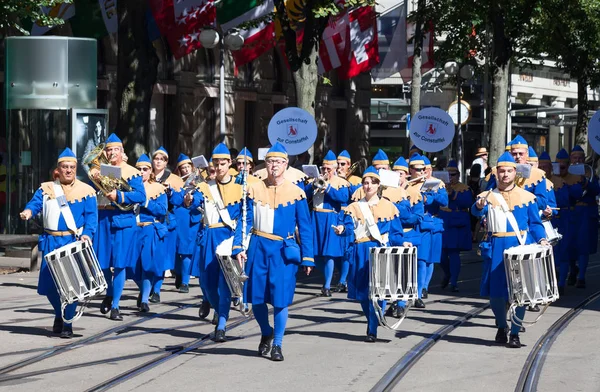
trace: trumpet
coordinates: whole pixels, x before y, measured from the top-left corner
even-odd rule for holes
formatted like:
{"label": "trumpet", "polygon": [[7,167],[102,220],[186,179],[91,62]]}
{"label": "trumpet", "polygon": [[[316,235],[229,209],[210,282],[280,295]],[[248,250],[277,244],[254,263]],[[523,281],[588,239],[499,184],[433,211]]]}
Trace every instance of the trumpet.
{"label": "trumpet", "polygon": [[327,181],[322,175],[318,177],[313,181],[313,188],[318,191],[321,191],[327,188]]}
{"label": "trumpet", "polygon": [[421,181],[422,180],[427,178],[427,175],[423,175],[418,177],[407,181],[406,183],[409,184],[413,182]]}
{"label": "trumpet", "polygon": [[357,161],[353,163],[348,170],[348,172],[345,177],[346,180],[351,177],[358,167],[360,162],[358,161]]}

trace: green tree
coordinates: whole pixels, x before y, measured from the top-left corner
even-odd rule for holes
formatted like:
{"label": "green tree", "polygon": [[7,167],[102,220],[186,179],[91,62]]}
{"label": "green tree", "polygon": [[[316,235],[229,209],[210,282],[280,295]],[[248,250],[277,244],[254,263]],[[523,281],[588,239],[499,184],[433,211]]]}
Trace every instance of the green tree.
{"label": "green tree", "polygon": [[37,21],[40,25],[47,26],[56,26],[64,24],[64,20],[60,18],[44,14],[41,7],[52,7],[59,4],[70,4],[73,0],[2,0],[0,3],[0,31],[3,36],[8,36],[17,31],[25,35],[29,35],[29,31],[24,28],[22,22],[26,20]]}
{"label": "green tree", "polygon": [[533,34],[527,46],[535,51],[546,54],[546,58],[556,62],[556,66],[577,79],[577,86],[578,92],[577,107],[578,111],[575,143],[582,144],[587,141],[587,130],[589,119],[588,112],[590,108],[587,93],[588,87],[596,88],[600,86],[600,2],[596,0],[544,0],[543,6],[533,25]]}

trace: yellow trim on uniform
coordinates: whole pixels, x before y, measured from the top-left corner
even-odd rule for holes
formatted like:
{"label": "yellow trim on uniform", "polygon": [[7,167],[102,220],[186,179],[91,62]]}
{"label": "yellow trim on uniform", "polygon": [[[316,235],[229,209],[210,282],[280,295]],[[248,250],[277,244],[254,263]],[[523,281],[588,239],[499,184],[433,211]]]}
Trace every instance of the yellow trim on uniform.
{"label": "yellow trim on uniform", "polygon": [[316,208],[313,208],[313,211],[317,212],[330,213],[336,213],[336,211],[332,209],[328,209],[318,208],[314,207]]}
{"label": "yellow trim on uniform", "polygon": [[[517,233],[513,232],[495,232],[497,233],[492,233],[492,236],[495,237],[512,237],[517,236]],[[520,234],[523,235],[528,231],[523,230],[522,231],[521,229]]]}
{"label": "yellow trim on uniform", "polygon": [[70,231],[55,231],[47,230],[46,228],[45,232],[50,235],[59,237],[75,235],[75,234]]}
{"label": "yellow trim on uniform", "polygon": [[221,222],[210,225],[204,227],[210,229],[219,228],[225,227],[227,226],[223,223]]}

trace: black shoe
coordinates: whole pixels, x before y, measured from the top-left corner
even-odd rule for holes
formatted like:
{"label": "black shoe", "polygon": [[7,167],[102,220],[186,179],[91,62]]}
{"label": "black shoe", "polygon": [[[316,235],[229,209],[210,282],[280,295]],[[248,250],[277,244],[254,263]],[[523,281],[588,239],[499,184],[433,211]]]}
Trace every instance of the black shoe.
{"label": "black shoe", "polygon": [[385,314],[386,317],[392,317],[394,313],[395,309],[397,306],[396,302],[389,305],[387,308]]}
{"label": "black shoe", "polygon": [[416,301],[415,299],[414,307],[417,308],[422,309],[426,307],[422,299],[417,299]]}
{"label": "black shoe", "polygon": [[107,314],[110,310],[112,306],[112,303],[113,297],[109,296],[105,296],[105,297],[102,302],[100,308],[100,312],[103,314]]}
{"label": "black shoe", "polygon": [[326,297],[332,297],[331,290],[323,287],[321,290],[321,296]]}
{"label": "black shoe", "polygon": [[505,328],[498,328],[497,333],[495,337],[495,342],[501,344],[506,344],[508,341],[507,333],[507,329]]}
{"label": "black shoe", "polygon": [[395,318],[399,319],[403,317],[405,312],[405,308],[400,306],[396,305],[392,316]]}
{"label": "black shoe", "polygon": [[71,326],[67,327],[68,326],[64,326],[60,334],[60,338],[65,339],[70,339],[73,337],[73,333],[72,328]]}
{"label": "black shoe", "polygon": [[240,302],[240,299],[238,298],[232,298],[232,305],[235,307],[239,306]]}
{"label": "black shoe", "polygon": [[149,304],[144,302],[145,303],[141,303],[139,307],[139,311],[143,313],[148,313],[150,311]]}
{"label": "black shoe", "polygon": [[540,309],[538,305],[537,304],[532,306],[530,306],[532,305],[528,306],[527,311],[532,312],[540,312]]}
{"label": "black shoe", "polygon": [[575,287],[578,288],[586,288],[586,284],[585,280],[579,279],[577,279],[576,282]]}
{"label": "black shoe", "polygon": [[565,294],[565,287],[563,286],[559,286],[558,289],[559,296],[564,296]]}
{"label": "black shoe", "polygon": [[62,332],[64,323],[63,324],[63,319],[59,317],[60,318],[55,318],[53,325],[53,333],[58,334],[59,334]]}
{"label": "black shoe", "polygon": [[160,295],[156,293],[152,293],[150,296],[149,301],[152,303],[160,303]]}
{"label": "black shoe", "polygon": [[453,285],[450,285],[449,290],[449,291],[454,293],[458,293],[459,291],[458,287]]}
{"label": "black shoe", "polygon": [[577,278],[579,272],[579,268],[576,266],[574,266],[568,276],[567,283],[568,285],[572,286],[576,284]]}
{"label": "black shoe", "polygon": [[123,318],[120,314],[119,309],[112,308],[110,311],[110,316],[108,317],[112,320],[118,321],[122,321],[123,319]]}
{"label": "black shoe", "polygon": [[202,304],[200,305],[199,312],[199,317],[200,319],[204,319],[209,315],[210,311],[210,304],[207,300],[203,300]]}
{"label": "black shoe", "polygon": [[427,299],[428,297],[428,290],[424,288],[422,290],[422,299]]}
{"label": "black shoe", "polygon": [[269,354],[271,350],[271,345],[274,338],[274,334],[272,334],[268,336],[261,336],[261,340],[259,345],[258,348],[258,355],[262,357],[267,357]]}
{"label": "black shoe", "polygon": [[508,346],[510,348],[521,348],[522,346],[520,340],[519,335],[512,335],[512,333],[509,337]]}
{"label": "black shoe", "polygon": [[336,286],[336,291],[339,293],[346,293],[347,291],[347,283],[338,283],[337,288]]}
{"label": "black shoe", "polygon": [[364,341],[368,343],[375,343],[377,339],[376,335],[372,334],[367,334],[367,335]]}
{"label": "black shoe", "polygon": [[526,332],[526,328],[523,326],[521,326],[520,329],[519,333],[520,331],[520,333],[524,333]]}
{"label": "black shoe", "polygon": [[175,285],[176,289],[180,289],[182,285],[182,280],[181,275],[177,274],[176,273],[175,281]]}
{"label": "black shoe", "polygon": [[226,330],[215,330],[215,335],[214,340],[215,342],[222,343],[226,342],[225,331]]}
{"label": "black shoe", "polygon": [[179,293],[189,293],[189,285],[185,284],[181,284],[178,288],[179,288]]}
{"label": "black shoe", "polygon": [[212,325],[217,325],[218,323],[219,317],[217,312],[215,311],[213,315],[213,318],[211,322]]}
{"label": "black shoe", "polygon": [[274,361],[282,361],[284,360],[284,356],[283,356],[281,347],[279,346],[273,346],[271,350],[271,360]]}
{"label": "black shoe", "polygon": [[136,305],[139,310],[141,308],[142,300],[142,294],[140,293],[137,298]]}
{"label": "black shoe", "polygon": [[444,289],[448,286],[450,280],[449,277],[444,277],[441,282],[441,288]]}

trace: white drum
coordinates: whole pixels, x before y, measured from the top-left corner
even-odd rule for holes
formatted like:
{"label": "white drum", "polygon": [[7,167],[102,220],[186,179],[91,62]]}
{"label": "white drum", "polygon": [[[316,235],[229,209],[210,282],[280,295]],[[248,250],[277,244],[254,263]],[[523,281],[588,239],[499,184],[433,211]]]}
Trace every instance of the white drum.
{"label": "white drum", "polygon": [[391,326],[386,322],[384,314],[378,302],[383,300],[391,302],[416,300],[418,296],[417,273],[417,247],[374,247],[370,249],[370,258],[369,263],[370,271],[369,296],[375,308],[377,316],[381,325],[394,330],[398,328],[404,317],[400,319],[397,323]]}
{"label": "white drum", "polygon": [[546,306],[534,323],[539,319],[549,304],[555,301],[559,298],[558,288],[552,247],[535,244],[517,246],[504,250],[504,263],[509,293],[510,308],[513,321],[520,323],[524,322],[515,316],[514,311],[517,307],[531,305],[539,305]]}
{"label": "white drum", "polygon": [[[91,243],[87,241],[77,241],[61,247],[45,255],[45,259],[49,268],[61,299],[63,311],[63,321],[70,323],[80,318],[83,313],[84,306],[95,296],[100,294],[106,290],[107,284],[104,276]],[[74,318],[70,320],[64,319],[64,308],[76,301],[85,302]]]}

